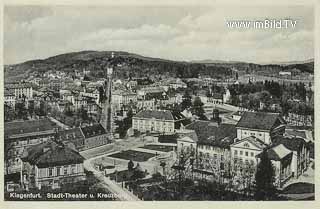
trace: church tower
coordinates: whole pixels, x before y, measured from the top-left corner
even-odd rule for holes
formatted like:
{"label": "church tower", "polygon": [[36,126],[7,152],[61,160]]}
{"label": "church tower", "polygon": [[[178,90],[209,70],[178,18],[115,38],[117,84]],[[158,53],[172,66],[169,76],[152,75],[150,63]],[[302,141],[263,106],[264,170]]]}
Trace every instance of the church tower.
{"label": "church tower", "polygon": [[[107,77],[105,87],[105,99],[103,107],[103,113],[102,117],[101,124],[105,129],[107,132],[111,133],[112,131],[112,117],[113,119],[112,110],[112,82],[113,66],[111,66],[107,68]],[[112,51],[111,57],[112,59],[114,58],[114,54]]]}

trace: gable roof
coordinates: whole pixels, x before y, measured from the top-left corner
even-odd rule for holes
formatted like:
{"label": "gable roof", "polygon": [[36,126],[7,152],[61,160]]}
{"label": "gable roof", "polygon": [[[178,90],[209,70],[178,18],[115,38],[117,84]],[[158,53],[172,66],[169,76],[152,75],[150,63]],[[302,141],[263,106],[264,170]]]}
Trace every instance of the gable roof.
{"label": "gable roof", "polygon": [[4,125],[4,133],[6,137],[11,137],[15,135],[25,134],[45,132],[52,133],[54,133],[55,124],[48,119],[46,118],[47,119],[33,120],[24,121],[6,122]]}
{"label": "gable roof", "polygon": [[[280,144],[278,145],[277,145],[268,149],[267,152],[268,157],[270,160],[279,161],[286,160],[291,160],[292,155],[292,151],[291,151],[284,146],[285,145]],[[262,154],[263,153],[260,153],[256,156],[260,158],[261,158]]]}
{"label": "gable roof", "polygon": [[282,144],[288,149],[292,151],[296,151],[298,152],[303,148],[301,147],[306,146],[306,143],[304,139],[299,137],[292,137],[278,136],[273,140],[273,144],[276,145]]}
{"label": "gable roof", "polygon": [[253,145],[257,148],[262,150],[268,146],[267,144],[266,144],[262,141],[254,136],[251,136],[247,137],[243,139],[232,144],[232,146],[234,146],[238,144],[243,143],[245,141],[246,141]]}
{"label": "gable roof", "polygon": [[106,131],[101,124],[97,123],[99,124],[96,124],[84,127],[81,127],[81,130],[85,138],[93,137],[96,136],[104,134],[106,134]]}
{"label": "gable roof", "polygon": [[238,127],[245,128],[263,130],[271,130],[277,123],[284,124],[285,124],[285,121],[281,118],[279,113],[275,113],[257,112],[244,112],[244,113],[239,121],[236,126]]}
{"label": "gable roof", "polygon": [[79,153],[67,147],[62,144],[52,141],[48,141],[38,145],[36,145],[27,150],[27,156],[26,156],[21,160],[28,162],[33,165],[35,165],[40,168],[45,168],[55,166],[59,166],[66,165],[83,163],[84,159]]}
{"label": "gable roof", "polygon": [[172,113],[168,110],[141,110],[141,111],[137,113],[134,117],[139,118],[147,118],[151,119],[153,118],[161,120],[175,120],[175,119]]}
{"label": "gable roof", "polygon": [[184,136],[186,137],[178,138],[177,141],[191,142],[196,142],[194,139],[188,136]]}
{"label": "gable roof", "polygon": [[195,131],[197,135],[199,140],[198,142],[199,144],[216,146],[220,147],[225,148],[229,147],[233,142],[233,140],[236,136],[236,129],[235,125],[231,124],[223,124],[217,125],[219,124],[208,121],[196,121],[186,126],[186,129],[193,130]]}

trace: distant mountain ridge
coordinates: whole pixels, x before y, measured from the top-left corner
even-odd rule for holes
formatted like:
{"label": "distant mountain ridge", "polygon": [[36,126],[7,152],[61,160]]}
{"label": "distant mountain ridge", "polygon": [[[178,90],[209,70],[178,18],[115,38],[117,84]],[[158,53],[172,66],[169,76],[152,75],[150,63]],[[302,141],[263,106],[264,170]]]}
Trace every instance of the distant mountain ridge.
{"label": "distant mountain ridge", "polygon": [[[224,76],[232,76],[232,68],[234,68],[245,73],[262,72],[267,75],[271,73],[275,74],[282,70],[298,69],[302,72],[313,73],[314,69],[314,60],[310,59],[305,61],[295,61],[276,64],[275,63],[265,64],[258,64],[246,62],[234,61],[213,60],[185,61],[175,61],[166,59],[149,57],[133,53],[122,51],[101,51],[87,50],[85,51],[74,52],[61,54],[44,59],[31,60],[19,64],[11,65],[5,65],[5,78],[17,80],[26,78],[31,73],[35,71],[42,73],[51,70],[60,70],[68,72],[71,72],[77,69],[81,70],[85,68],[94,72],[99,71],[103,71],[104,67],[111,63],[116,65],[121,64],[125,64],[126,70],[117,69],[121,76],[128,77],[130,73],[133,76],[155,76],[165,74],[175,77],[196,77],[200,75],[204,75],[214,77],[220,80]],[[111,53],[114,52],[115,58],[111,60]],[[102,74],[96,75],[101,76]]]}

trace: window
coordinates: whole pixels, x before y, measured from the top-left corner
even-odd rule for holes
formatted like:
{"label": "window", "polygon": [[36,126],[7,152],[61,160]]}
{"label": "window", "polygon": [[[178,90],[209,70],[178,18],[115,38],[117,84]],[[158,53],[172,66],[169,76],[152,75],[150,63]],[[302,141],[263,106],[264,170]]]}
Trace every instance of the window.
{"label": "window", "polygon": [[77,173],[76,172],[76,165],[71,165],[71,174]]}
{"label": "window", "polygon": [[68,167],[66,165],[64,168],[64,175],[67,175],[68,173]]}
{"label": "window", "polygon": [[254,157],[254,152],[251,152],[251,157]]}
{"label": "window", "polygon": [[248,152],[245,152],[245,156],[248,156]]}
{"label": "window", "polygon": [[238,151],[236,150],[234,150],[234,155],[237,155],[238,153]]}
{"label": "window", "polygon": [[243,155],[243,151],[240,151],[240,155]]}
{"label": "window", "polygon": [[48,173],[49,177],[52,176],[53,176],[53,168],[48,168],[49,174]]}
{"label": "window", "polygon": [[255,136],[255,133],[251,133],[250,135]]}
{"label": "window", "polygon": [[60,171],[61,167],[57,167],[57,176],[61,175],[60,174]]}

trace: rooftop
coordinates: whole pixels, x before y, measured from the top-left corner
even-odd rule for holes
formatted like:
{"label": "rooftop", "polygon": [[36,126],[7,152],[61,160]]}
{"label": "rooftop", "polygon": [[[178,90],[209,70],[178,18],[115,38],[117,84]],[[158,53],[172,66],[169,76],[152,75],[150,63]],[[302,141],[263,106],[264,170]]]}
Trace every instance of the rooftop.
{"label": "rooftop", "polygon": [[9,137],[13,135],[22,134],[33,133],[38,132],[42,132],[52,130],[54,130],[55,126],[55,124],[48,119],[46,118],[47,119],[34,120],[20,121],[10,122],[6,122],[4,126],[4,130],[5,136]]}
{"label": "rooftop", "polygon": [[27,150],[27,154],[26,155],[22,160],[28,162],[33,165],[35,165],[40,168],[44,168],[56,166],[61,166],[66,165],[83,163],[84,159],[79,153],[59,143],[51,141],[49,141],[38,145],[36,145]]}
{"label": "rooftop", "polygon": [[236,136],[236,130],[235,125],[231,124],[223,124],[217,125],[219,124],[208,121],[196,121],[186,126],[186,130],[187,129],[195,130],[199,140],[199,144],[216,146],[221,147],[227,147],[234,142],[233,141],[233,140]]}
{"label": "rooftop", "polygon": [[272,128],[285,123],[284,119],[282,117],[281,118],[279,113],[275,113],[257,112],[244,112],[241,118],[237,124],[236,126],[238,127],[245,128],[263,130],[271,130]]}
{"label": "rooftop", "polygon": [[140,118],[147,118],[152,119],[152,118],[160,120],[181,120],[186,118],[181,114],[173,113],[171,111],[167,110],[143,110],[139,112],[133,117]]}
{"label": "rooftop", "polygon": [[81,127],[81,130],[83,134],[85,137],[86,138],[92,137],[104,134],[106,134],[106,130],[103,128],[101,124],[94,124],[92,125],[84,127]]}

